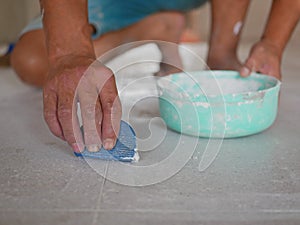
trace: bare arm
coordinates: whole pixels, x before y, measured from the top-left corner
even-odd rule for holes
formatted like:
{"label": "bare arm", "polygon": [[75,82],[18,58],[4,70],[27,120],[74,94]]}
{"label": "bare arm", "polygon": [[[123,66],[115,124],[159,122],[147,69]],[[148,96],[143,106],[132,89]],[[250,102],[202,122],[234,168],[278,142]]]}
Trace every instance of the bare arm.
{"label": "bare arm", "polygon": [[59,58],[68,55],[80,55],[95,58],[95,56],[92,41],[90,37],[91,35],[92,29],[89,25],[88,20],[87,4],[87,0],[41,0],[41,6],[43,7],[44,13],[43,21],[50,62],[55,62]]}
{"label": "bare arm", "polygon": [[292,33],[295,28],[300,17],[300,0],[273,0],[273,2],[271,10],[266,27],[260,41],[256,43],[253,47],[249,56],[241,71],[241,76],[248,76],[253,70],[256,71],[274,76],[280,79],[281,75],[280,67],[282,55],[285,47],[290,39]]}
{"label": "bare arm", "polygon": [[263,35],[262,40],[268,41],[276,46],[281,53],[284,49],[294,29],[295,28],[300,17],[300,0],[274,0],[272,6],[271,12],[269,16],[268,22]]}
{"label": "bare arm", "polygon": [[[87,0],[41,0],[41,6],[43,7],[44,15],[43,20],[49,64],[48,79],[43,89],[44,99],[44,117],[49,127],[53,134],[68,142],[75,152],[81,152],[85,145],[89,151],[98,151],[102,144],[107,149],[111,149],[115,144],[117,135],[119,131],[121,114],[121,107],[114,78],[112,71],[96,60],[93,44],[91,38],[92,28],[88,23]],[[84,140],[81,133],[77,116],[77,101],[80,102],[80,106],[84,130]]]}

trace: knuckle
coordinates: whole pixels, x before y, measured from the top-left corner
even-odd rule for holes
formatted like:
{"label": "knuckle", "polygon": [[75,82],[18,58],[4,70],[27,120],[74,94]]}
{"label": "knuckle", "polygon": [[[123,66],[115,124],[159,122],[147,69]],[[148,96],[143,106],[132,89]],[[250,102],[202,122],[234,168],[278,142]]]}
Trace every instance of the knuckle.
{"label": "knuckle", "polygon": [[73,103],[75,99],[75,95],[70,91],[64,90],[66,91],[60,91],[58,97],[59,95],[59,102],[58,106],[60,107],[64,107],[66,105],[72,105],[72,103]]}
{"label": "knuckle", "polygon": [[109,111],[110,112],[114,104],[114,103],[113,99],[110,98],[108,99],[104,102],[102,106],[103,106],[103,111]]}
{"label": "knuckle", "polygon": [[95,144],[101,142],[101,139],[97,129],[90,129],[85,131],[84,130],[84,135],[85,143],[88,144]]}
{"label": "knuckle", "polygon": [[91,79],[86,76],[82,76],[80,80],[79,81],[78,86],[77,84],[77,89],[79,92],[86,93],[90,92],[93,88],[94,86],[93,82],[92,82],[89,80]]}
{"label": "knuckle", "polygon": [[72,110],[71,108],[67,108],[62,106],[58,108],[58,110],[57,114],[59,119],[62,120],[66,120],[71,118],[72,116]]}
{"label": "knuckle", "polygon": [[102,105],[103,107],[102,106],[103,114],[106,115],[111,115],[112,117],[117,116],[122,114],[122,109],[120,101],[116,98],[114,100],[111,98],[107,100],[106,100],[104,104]]}
{"label": "knuckle", "polygon": [[95,110],[95,105],[93,104],[85,104],[81,107],[81,111],[84,117],[88,118],[86,119],[91,119],[95,118],[96,113]]}
{"label": "knuckle", "polygon": [[75,73],[79,74],[83,74],[88,71],[88,66],[84,65],[80,65],[75,68]]}

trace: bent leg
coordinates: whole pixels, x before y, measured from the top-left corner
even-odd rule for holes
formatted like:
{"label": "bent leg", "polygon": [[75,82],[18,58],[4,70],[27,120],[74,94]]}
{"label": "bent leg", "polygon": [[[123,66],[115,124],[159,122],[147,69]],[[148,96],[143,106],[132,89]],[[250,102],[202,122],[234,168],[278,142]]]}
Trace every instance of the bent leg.
{"label": "bent leg", "polygon": [[[101,56],[108,51],[121,45],[127,43],[131,43],[137,41],[161,41],[170,42],[173,44],[165,44],[157,42],[157,44],[162,54],[162,62],[160,65],[161,69],[157,75],[166,75],[172,73],[178,72],[182,66],[177,45],[180,41],[181,35],[184,29],[185,21],[184,14],[177,12],[160,12],[151,15],[133,25],[127,27],[120,30],[107,33],[95,40],[94,45],[97,57]],[[101,59],[105,61],[129,49],[126,48],[120,48],[119,51],[114,51],[115,55],[106,55],[106,57]],[[141,44],[141,43],[134,44],[134,43],[129,47],[135,47]]]}
{"label": "bent leg", "polygon": [[226,1],[222,0],[212,0],[212,20],[210,41],[209,46],[209,50],[207,58],[207,63],[210,69],[231,69],[238,70],[242,67],[237,57],[237,52],[238,42],[240,38],[241,32],[249,4],[249,0],[230,0]]}
{"label": "bent leg", "polygon": [[48,64],[44,33],[43,34],[43,30],[35,30],[25,33],[20,39],[17,43],[12,53],[11,58],[11,64],[13,68],[22,81],[31,85],[42,87],[46,79],[47,74],[48,70]]}

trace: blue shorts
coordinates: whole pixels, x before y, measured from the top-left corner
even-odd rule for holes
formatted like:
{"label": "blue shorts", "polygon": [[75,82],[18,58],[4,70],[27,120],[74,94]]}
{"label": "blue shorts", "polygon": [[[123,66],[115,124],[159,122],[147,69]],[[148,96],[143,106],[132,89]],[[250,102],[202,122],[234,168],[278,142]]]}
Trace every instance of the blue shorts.
{"label": "blue shorts", "polygon": [[[185,12],[195,8],[199,7],[208,0],[151,0],[153,1],[141,0],[88,0],[88,11],[89,23],[93,25],[96,31],[93,35],[93,39],[97,38],[101,35],[108,32],[118,30],[124,28],[133,24],[152,14],[162,11],[174,11]],[[29,31],[43,28],[42,21],[42,15],[32,21],[21,31],[21,35]]]}

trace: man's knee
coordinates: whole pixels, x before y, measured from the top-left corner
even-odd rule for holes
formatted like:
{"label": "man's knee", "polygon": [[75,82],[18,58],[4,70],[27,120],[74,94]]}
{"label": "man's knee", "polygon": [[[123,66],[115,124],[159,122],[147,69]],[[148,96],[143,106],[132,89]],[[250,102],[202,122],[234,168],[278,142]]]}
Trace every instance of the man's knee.
{"label": "man's knee", "polygon": [[34,46],[34,44],[32,41],[29,45],[26,40],[21,39],[16,45],[12,53],[10,60],[11,60],[11,64],[15,71],[22,81],[29,84],[36,86],[41,86],[45,78],[48,66],[47,61],[45,50],[43,47]]}
{"label": "man's knee", "polygon": [[185,17],[183,13],[177,12],[160,12],[150,16],[144,20],[143,24],[141,29],[144,30],[146,26],[148,29],[144,32],[142,32],[141,37],[142,40],[149,39],[168,41],[176,41],[179,37],[183,31],[185,27]]}
{"label": "man's knee", "polygon": [[161,32],[165,32],[171,34],[177,35],[183,31],[185,27],[185,15],[179,12],[165,12],[167,13],[162,13],[161,22],[162,22],[161,25],[160,30]]}

